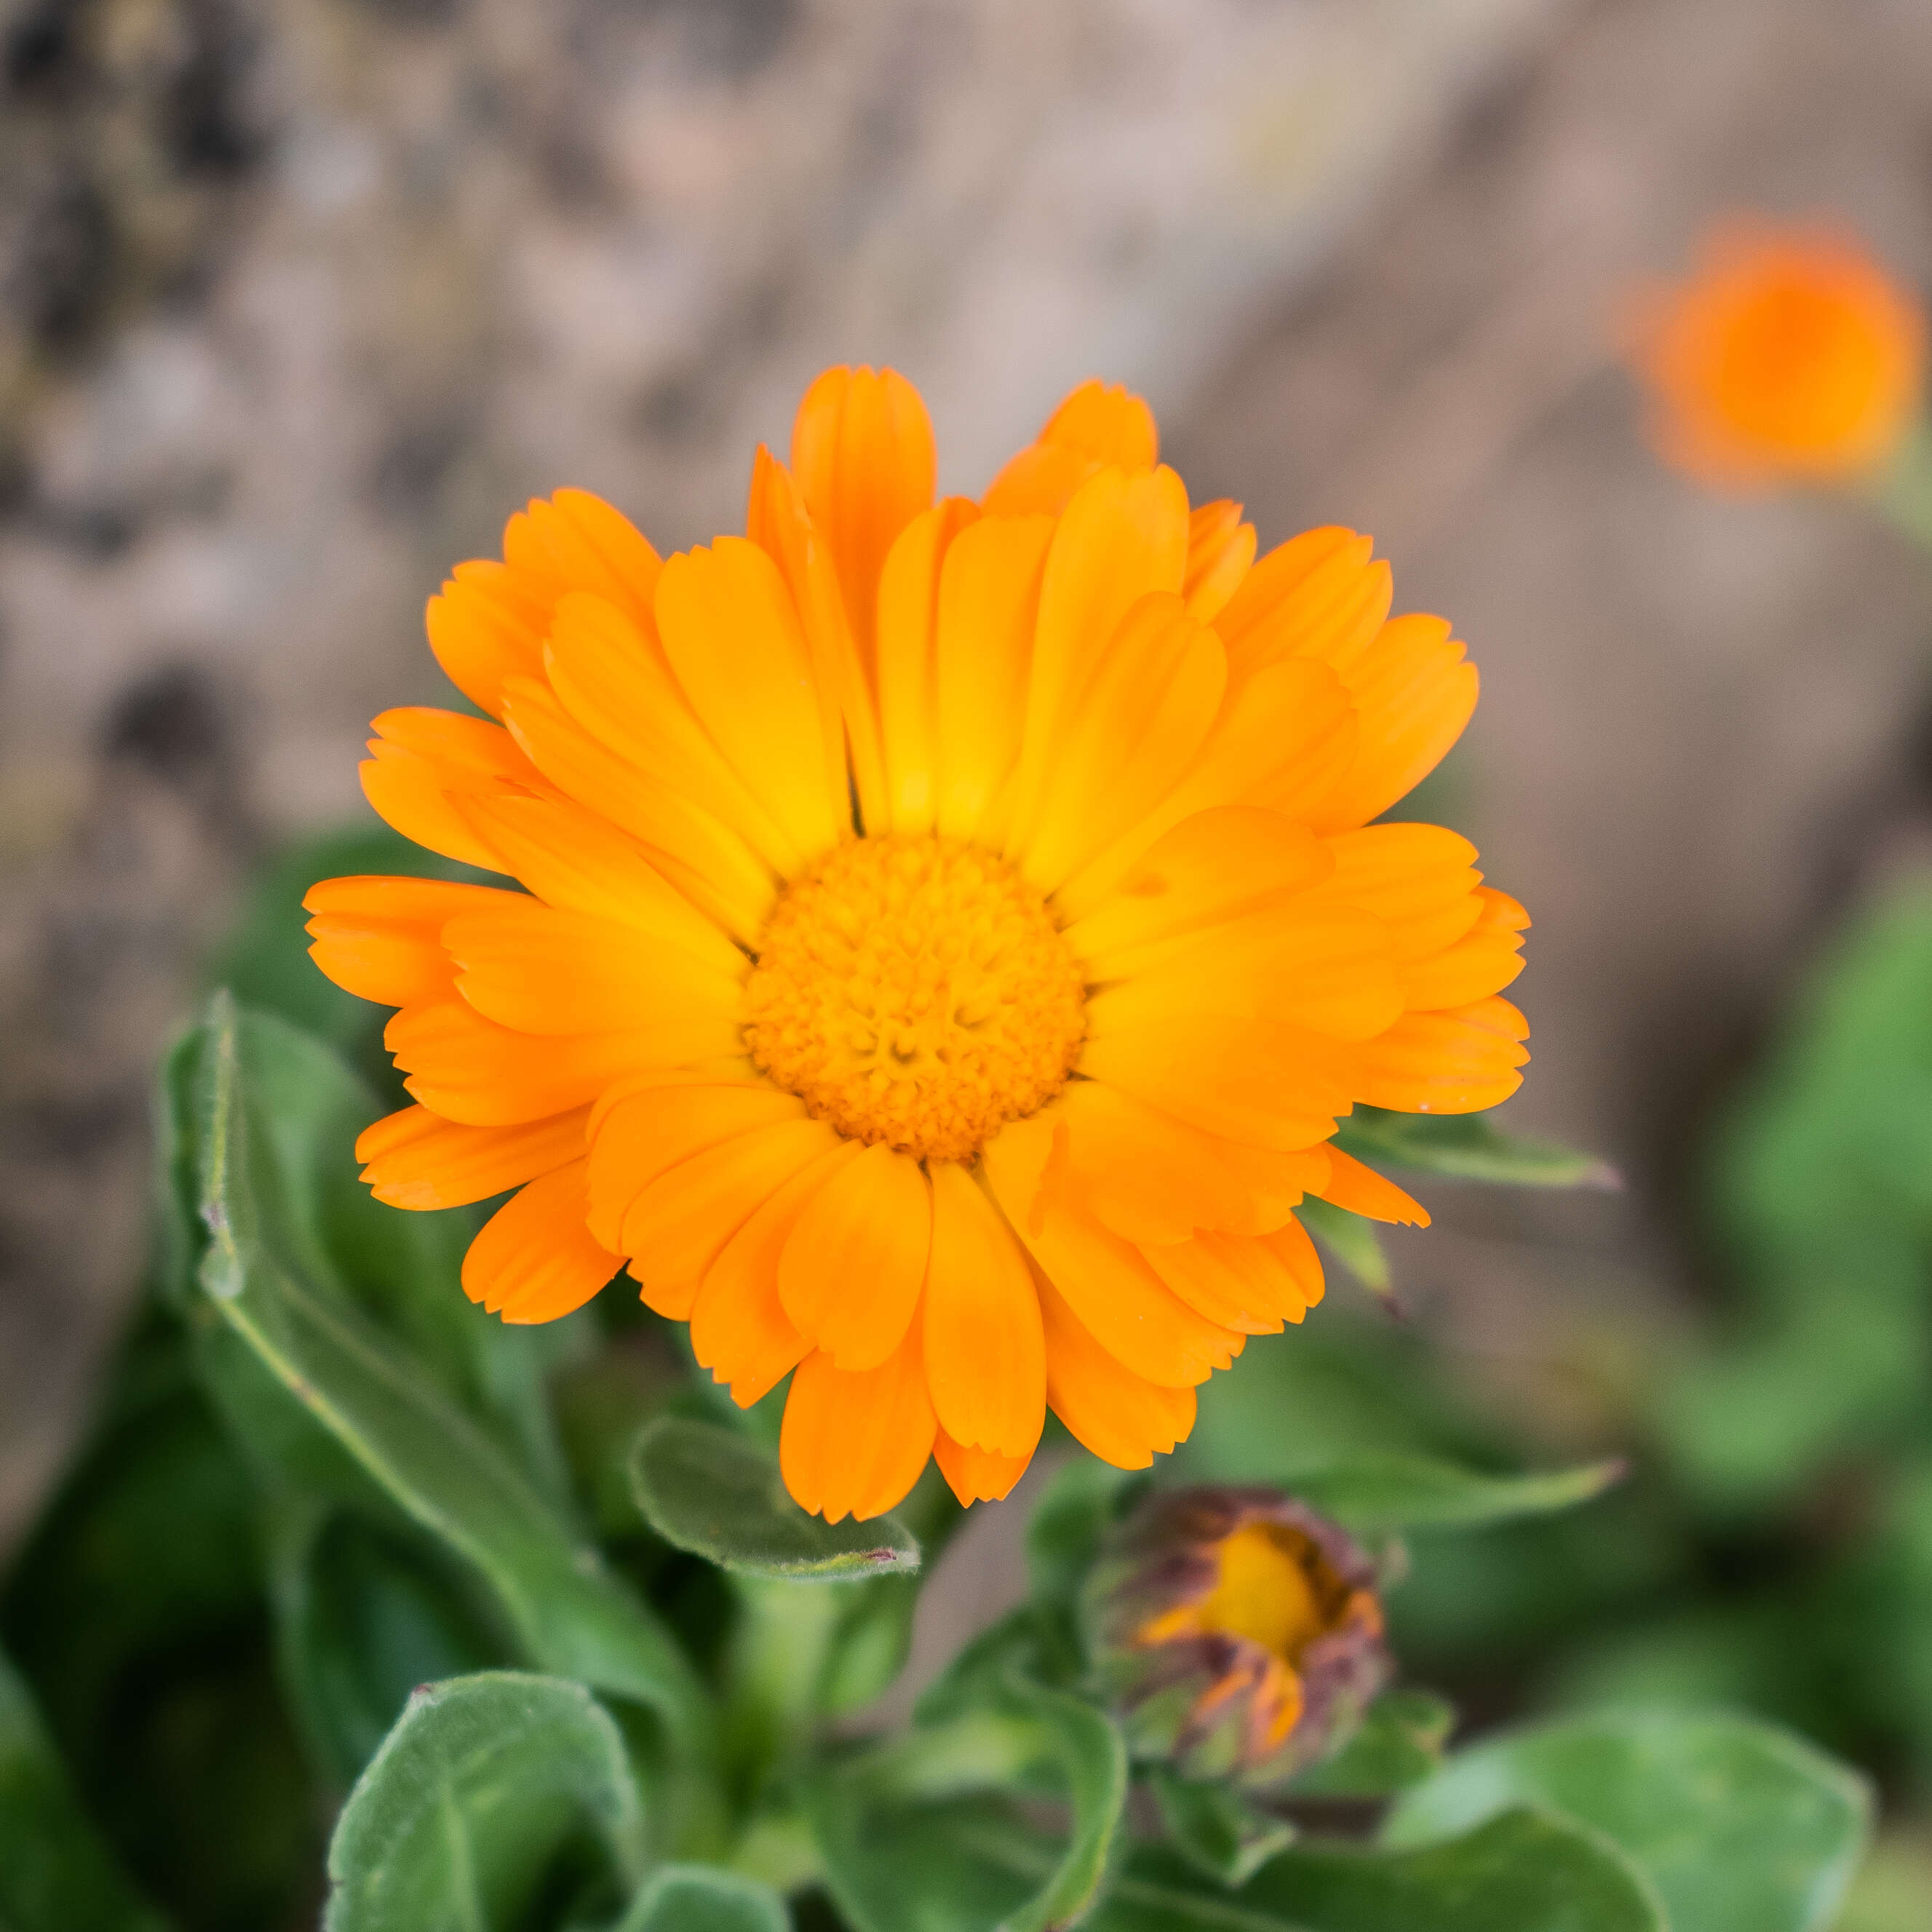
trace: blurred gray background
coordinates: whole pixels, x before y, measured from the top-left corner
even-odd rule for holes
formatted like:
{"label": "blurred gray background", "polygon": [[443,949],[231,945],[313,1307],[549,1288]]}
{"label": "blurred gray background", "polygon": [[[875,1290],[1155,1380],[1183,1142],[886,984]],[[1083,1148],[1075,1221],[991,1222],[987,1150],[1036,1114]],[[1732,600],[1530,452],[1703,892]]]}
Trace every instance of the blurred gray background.
{"label": "blurred gray background", "polygon": [[1484,672],[1484,702],[1440,798],[1537,921],[1521,990],[1538,1056],[1513,1121],[1590,1144],[1630,1177],[1621,1197],[1502,1202],[1436,1194],[1443,1226],[1400,1249],[1405,1288],[1474,1376],[1586,1436],[1588,1396],[1565,1366],[1693,1286],[1670,1231],[1674,1175],[1696,1121],[1834,913],[1924,849],[1932,575],[1850,503],[1708,499],[1658,470],[1615,356],[1620,308],[1727,210],[1838,214],[1917,286],[1932,282],[1932,8],[1912,0],[4,0],[0,33],[0,1548],[17,1528],[80,1416],[96,1364],[136,1284],[146,1230],[146,1077],[250,866],[282,836],[360,810],[353,768],[370,714],[438,693],[419,609],[454,559],[494,550],[504,515],[529,494],[576,482],[610,495],[667,548],[737,526],[754,440],[782,441],[797,392],[829,361],[891,362],[920,384],[940,428],[943,484],[975,490],[1072,382],[1097,372],[1144,388],[1196,497],[1240,496],[1268,544],[1316,521],[1370,530],[1395,566],[1398,605],[1451,616]]}

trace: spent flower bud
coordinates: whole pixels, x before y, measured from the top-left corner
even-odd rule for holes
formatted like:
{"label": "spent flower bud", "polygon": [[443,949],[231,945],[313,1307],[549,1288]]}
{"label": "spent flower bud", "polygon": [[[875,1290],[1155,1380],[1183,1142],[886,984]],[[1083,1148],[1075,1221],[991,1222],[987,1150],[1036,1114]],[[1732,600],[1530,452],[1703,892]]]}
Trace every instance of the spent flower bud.
{"label": "spent flower bud", "polygon": [[1252,1790],[1275,1786],[1341,1747],[1390,1673],[1374,1563],[1337,1526],[1274,1489],[1204,1486],[1154,1494],[1114,1529],[1088,1577],[1082,1607],[1090,1650],[1102,1682],[1121,1714],[1135,1755],[1164,1762],[1188,1779],[1229,1779]]}

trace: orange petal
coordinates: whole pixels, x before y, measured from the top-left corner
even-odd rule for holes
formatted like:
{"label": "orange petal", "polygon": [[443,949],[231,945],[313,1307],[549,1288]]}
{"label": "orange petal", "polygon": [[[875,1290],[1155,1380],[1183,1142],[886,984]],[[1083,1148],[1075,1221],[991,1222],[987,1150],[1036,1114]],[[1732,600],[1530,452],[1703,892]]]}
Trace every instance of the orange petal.
{"label": "orange petal", "polygon": [[1204,1318],[1245,1334],[1278,1334],[1286,1322],[1300,1322],[1308,1304],[1303,1290],[1303,1277],[1266,1238],[1204,1232],[1182,1243],[1143,1247],[1144,1258],[1173,1292]]}
{"label": "orange petal", "polygon": [[583,1106],[614,1082],[650,1066],[652,1042],[627,1034],[540,1037],[496,1024],[459,998],[404,1008],[390,1020],[384,1043],[407,1077],[404,1084],[411,1096],[448,1119],[476,1126],[502,1126],[532,1121]]}
{"label": "orange petal", "polygon": [[1003,1500],[1011,1491],[1030,1463],[1031,1455],[1009,1456],[981,1448],[962,1446],[941,1428],[935,1434],[932,1453],[944,1477],[963,1508],[980,1500]]}
{"label": "orange petal", "polygon": [[457,984],[464,998],[488,1018],[523,1032],[545,1036],[628,1031],[651,1043],[652,1058],[668,1065],[738,1050],[742,972],[726,971],[638,928],[584,913],[559,909],[524,896],[505,895],[502,906],[451,920],[444,929],[444,944],[459,969]]}
{"label": "orange petal", "polygon": [[747,519],[747,535],[777,566],[796,613],[813,667],[813,682],[826,770],[842,770],[850,744],[852,775],[864,823],[876,825],[886,809],[876,700],[876,680],[870,650],[862,651],[832,554],[790,472],[761,445],[755,453]]}
{"label": "orange petal", "polygon": [[1172,1018],[1208,1016],[1282,1021],[1337,1040],[1358,1041],[1380,1035],[1399,1016],[1405,1005],[1386,929],[1371,914],[1316,899],[1293,901],[1148,951],[1146,962],[1090,998],[1088,1008],[1088,1038],[1098,1041],[1122,1030],[1161,1027]]}
{"label": "orange petal", "polygon": [[1292,659],[1267,666],[1229,693],[1216,724],[1190,772],[1142,821],[1077,872],[1056,896],[1068,918],[1078,919],[1094,910],[1165,832],[1199,812],[1234,804],[1260,807],[1298,822],[1304,820],[1343,779],[1354,761],[1359,733],[1352,700],[1337,675],[1323,664]]}
{"label": "orange petal", "polygon": [[479,708],[494,716],[501,716],[503,683],[513,675],[538,676],[542,670],[543,640],[554,601],[545,587],[500,562],[475,560],[459,563],[425,609],[425,628],[433,652],[450,680]]}
{"label": "orange petal", "polygon": [[1311,1190],[1336,1206],[1370,1219],[1386,1222],[1427,1226],[1431,1219],[1426,1210],[1397,1185],[1337,1148],[1329,1147],[1330,1173],[1324,1184]]}
{"label": "orange petal", "polygon": [[1049,1115],[1009,1125],[983,1151],[983,1165],[994,1197],[1040,1268],[1057,1286],[1088,1330],[1135,1375],[1166,1386],[1190,1386],[1229,1364],[1242,1346],[1241,1338],[1199,1317],[1172,1294],[1131,1244],[1112,1234],[1078,1202],[1064,1180],[1049,1173],[1048,1155],[1063,1128]]}
{"label": "orange petal", "polygon": [[1057,1112],[1066,1126],[1067,1164],[1086,1207],[1108,1229],[1130,1241],[1184,1242],[1199,1228],[1238,1226],[1251,1219],[1250,1201],[1239,1179],[1217,1156],[1216,1144],[1174,1119],[1096,1080],[1076,1081],[1066,1090]]}
{"label": "orange petal", "polygon": [[621,1260],[592,1240],[584,1225],[584,1162],[580,1159],[530,1182],[491,1218],[472,1243],[462,1266],[462,1283],[468,1297],[513,1324],[535,1324],[555,1319],[580,1307],[609,1282]]}
{"label": "orange petal", "polygon": [[464,798],[458,807],[537,898],[552,907],[586,914],[630,928],[653,944],[676,950],[728,976],[737,976],[745,964],[745,953],[667,880],[636,843],[602,817],[560,796],[535,797],[500,795]]}
{"label": "orange petal", "polygon": [[1530,1058],[1521,1042],[1528,1037],[1528,1025],[1516,1008],[1500,998],[1490,998],[1464,1008],[1438,1012],[1409,1012],[1380,1038],[1358,1049],[1364,1070],[1358,1096],[1371,1105],[1407,1112],[1457,1114],[1485,1109],[1509,1097],[1522,1084],[1519,1070]]}
{"label": "orange petal", "polygon": [[782,876],[797,870],[805,855],[782,825],[758,801],[710,737],[674,678],[656,636],[655,623],[641,627],[605,600],[586,595],[571,595],[560,600],[546,645],[545,662],[553,688],[569,716],[608,748],[735,832]]}
{"label": "orange petal", "polygon": [[1362,1056],[1382,1045],[1352,1046],[1281,1021],[1177,1013],[1159,1025],[1138,1027],[1089,1038],[1082,1052],[1081,1070],[1206,1131],[1286,1153],[1327,1139],[1356,1097]]}
{"label": "orange petal", "polygon": [[747,946],[760,934],[776,893],[772,872],[742,837],[680,790],[645,772],[576,722],[547,684],[519,676],[506,682],[502,711],[507,728],[541,773],[569,799],[602,816],[644,844],[650,862],[686,898]]}
{"label": "orange petal", "polygon": [[1168,1453],[1192,1431],[1196,1413],[1196,1391],[1192,1387],[1175,1388],[1153,1384],[1132,1373],[1093,1337],[1050,1282],[1038,1284],[1045,1335],[1048,1404],[1072,1434],[1091,1453],[1114,1466],[1130,1469],[1149,1467],[1155,1453]]}
{"label": "orange petal", "polygon": [[1318,831],[1340,831],[1364,824],[1388,809],[1432,771],[1461,735],[1478,701],[1478,674],[1444,620],[1415,614],[1384,623],[1370,646],[1342,673],[1358,713],[1360,738],[1349,773],[1320,802],[1309,820]]}
{"label": "orange petal", "polygon": [[773,1193],[724,1246],[706,1273],[690,1313],[690,1336],[694,1357],[718,1382],[730,1384],[733,1400],[747,1408],[769,1393],[810,1352],[811,1344],[794,1326],[784,1310],[777,1287],[779,1258],[799,1216],[833,1175],[860,1154],[861,1144],[843,1140]]}
{"label": "orange petal", "polygon": [[314,915],[308,925],[312,958],[329,980],[358,997],[394,1006],[451,996],[453,968],[439,936],[446,920],[461,912],[483,909],[520,896],[498,890],[440,880],[367,875],[320,880],[308,892],[303,905]]}
{"label": "orange petal", "polygon": [[827,850],[850,829],[849,800],[843,758],[830,764],[820,710],[818,680],[799,618],[778,568],[764,550],[747,540],[722,537],[712,546],[672,557],[658,582],[656,614],[664,653],[693,711],[741,781],[807,858]]}
{"label": "orange petal", "polygon": [[620,1245],[630,1258],[629,1272],[640,1282],[646,1305],[672,1319],[688,1319],[704,1276],[727,1243],[774,1193],[837,1143],[834,1131],[823,1122],[807,1119],[764,1126],[706,1148],[669,1169],[646,1186],[623,1214]]}
{"label": "orange petal", "polygon": [[1476,849],[1466,838],[1444,827],[1422,824],[1379,824],[1329,836],[1321,842],[1334,860],[1334,872],[1320,889],[1321,896],[1370,910],[1384,922],[1398,959],[1407,966],[1441,953],[1469,932],[1481,914],[1480,873],[1474,869]]}
{"label": "orange petal", "polygon": [[790,465],[814,525],[830,549],[862,663],[872,664],[874,615],[880,574],[887,554],[908,524],[933,503],[937,451],[930,418],[916,388],[896,370],[829,368],[813,382],[800,404],[791,434]]}
{"label": "orange petal", "polygon": [[1044,1420],[1045,1365],[1038,1304],[1031,1274],[1010,1230],[975,1180],[959,1164],[934,1163],[932,1237],[924,1298],[925,1354],[929,1388],[937,1416],[955,1444],[1016,1460],[1014,1480],[1036,1447]]}
{"label": "orange petal", "polygon": [[857,1372],[842,1370],[822,1352],[808,1355],[794,1374],[781,1432],[780,1466],[788,1490],[800,1506],[835,1523],[849,1514],[861,1520],[882,1514],[904,1498],[921,1474],[932,1449],[936,1427],[922,1356],[920,1322],[910,1322],[898,1351],[877,1367]]}
{"label": "orange petal", "polygon": [[1402,976],[1405,999],[1411,1009],[1434,1010],[1464,1006],[1497,993],[1515,980],[1523,968],[1522,933],[1530,922],[1517,902],[1486,886],[1472,895],[1480,910],[1472,928],[1453,945],[1409,968]]}
{"label": "orange petal", "polygon": [[1342,671],[1367,650],[1389,614],[1393,584],[1387,563],[1372,560],[1372,540],[1338,526],[1306,532],[1279,546],[1253,566],[1216,621],[1237,676],[1245,676],[1264,665],[1290,657],[1318,662]]}
{"label": "orange petal", "polygon": [[961,532],[949,548],[941,571],[934,638],[934,734],[937,829],[944,837],[968,838],[980,832],[1016,761],[1044,563],[1055,524],[1045,517],[986,518]]}
{"label": "orange petal", "polygon": [[605,1094],[591,1115],[589,1128],[590,1225],[600,1240],[620,1248],[624,1220],[644,1190],[662,1175],[704,1150],[760,1129],[805,1119],[803,1103],[755,1076],[733,1081],[692,1078],[632,1082]]}
{"label": "orange petal", "polygon": [[649,623],[662,561],[652,546],[619,511],[591,493],[580,489],[560,489],[550,500],[535,499],[508,521],[504,538],[505,560],[513,568],[547,586],[554,598],[574,591],[598,595],[628,614],[635,622]]}
{"label": "orange petal", "polygon": [[778,1291],[787,1316],[841,1369],[856,1371],[875,1367],[897,1351],[920,1297],[931,1250],[933,1215],[932,1186],[916,1160],[880,1143],[843,1167],[802,1211],[779,1260]]}
{"label": "orange petal", "polygon": [[1012,801],[1012,824],[1030,826],[1048,772],[1059,755],[1068,719],[1073,716],[1123,619],[1142,597],[1156,592],[1178,592],[1184,575],[1189,521],[1185,488],[1172,470],[1163,468],[1134,476],[1114,468],[1099,471],[1076,492],[1054,533],[1044,568]]}
{"label": "orange petal", "polygon": [[1030,820],[1016,811],[1008,830],[1006,850],[1042,893],[1051,893],[1078,867],[1141,820],[1192,765],[1219,713],[1226,685],[1225,653],[1214,633],[1190,616],[1178,597],[1162,592],[1144,597],[1130,608],[1062,733]]}
{"label": "orange petal", "polygon": [[938,746],[934,709],[934,653],[941,572],[954,538],[979,516],[976,508],[964,498],[951,497],[914,518],[902,531],[885,560],[878,585],[876,672],[884,764],[886,818],[881,826],[868,814],[868,828],[916,835],[931,832],[934,824],[938,772]]}
{"label": "orange petal", "polygon": [[1034,443],[1010,460],[986,494],[982,506],[989,514],[1012,515],[1060,513],[1080,485],[1102,465],[1137,472],[1152,468],[1157,458],[1158,433],[1152,412],[1143,400],[1118,386],[1108,386],[1095,378],[1076,388],[1058,406]]}
{"label": "orange petal", "polygon": [[366,1164],[359,1175],[379,1201],[402,1209],[433,1210],[474,1203],[517,1186],[582,1156],[589,1111],[585,1108],[517,1126],[480,1128],[448,1121],[418,1104],[390,1114],[366,1129],[356,1143],[356,1157]]}
{"label": "orange petal", "polygon": [[442,856],[493,871],[505,871],[506,866],[452,801],[452,796],[512,790],[547,794],[550,789],[506,731],[484,721],[428,708],[402,708],[385,712],[373,722],[378,736],[370,742],[370,758],[359,767],[364,794],[380,816],[405,836]]}
{"label": "orange petal", "polygon": [[1065,929],[1066,941],[1097,981],[1112,981],[1157,958],[1162,944],[1208,931],[1249,914],[1277,905],[1321,883],[1334,870],[1334,860],[1322,841],[1282,815],[1252,806],[1222,806],[1194,814],[1160,836],[1134,864],[1113,895]]}
{"label": "orange petal", "polygon": [[1183,590],[1190,613],[1202,623],[1212,623],[1238,589],[1253,562],[1256,547],[1256,526],[1241,520],[1242,506],[1226,499],[1199,506],[1192,512],[1187,565]]}

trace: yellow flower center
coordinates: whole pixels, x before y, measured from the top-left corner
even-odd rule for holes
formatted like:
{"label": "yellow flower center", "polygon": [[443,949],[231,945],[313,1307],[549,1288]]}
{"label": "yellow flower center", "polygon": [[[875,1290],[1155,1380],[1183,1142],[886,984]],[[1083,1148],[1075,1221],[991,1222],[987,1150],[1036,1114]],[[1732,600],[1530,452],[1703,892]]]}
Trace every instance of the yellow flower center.
{"label": "yellow flower center", "polygon": [[1292,1666],[1308,1643],[1330,1626],[1334,1606],[1323,1604],[1317,1586],[1324,1586],[1322,1594],[1338,1594],[1328,1564],[1310,1540],[1293,1529],[1270,1523],[1252,1523],[1232,1534],[1220,1546],[1220,1573],[1214,1588],[1194,1607],[1198,1629],[1245,1637]]}
{"label": "yellow flower center", "polygon": [[968,1159],[1005,1121],[1030,1114],[1060,1089],[1078,1053],[1084,1028],[1083,976],[1035,890],[995,854],[952,840],[891,835],[842,844],[786,890],[773,911],[747,985],[745,1036],[752,1060],[778,1085],[801,1096],[812,1113],[854,1139],[891,1145],[922,1159]]}

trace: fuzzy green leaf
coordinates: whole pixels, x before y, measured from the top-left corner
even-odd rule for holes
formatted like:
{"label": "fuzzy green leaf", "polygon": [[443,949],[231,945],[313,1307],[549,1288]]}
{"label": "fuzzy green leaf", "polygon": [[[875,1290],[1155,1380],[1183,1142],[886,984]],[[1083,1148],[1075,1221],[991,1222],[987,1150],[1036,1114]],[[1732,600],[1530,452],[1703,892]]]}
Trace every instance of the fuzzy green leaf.
{"label": "fuzzy green leaf", "polygon": [[613,1932],[790,1932],[791,1918],[782,1900],[766,1886],[716,1867],[670,1864],[657,1870]]}
{"label": "fuzzy green leaf", "polygon": [[80,1804],[26,1687],[4,1656],[0,1654],[0,1922],[14,1932],[161,1932],[166,1921],[138,1896]]}
{"label": "fuzzy green leaf", "polygon": [[1421,1457],[1384,1456],[1361,1457],[1282,1476],[1282,1486],[1316,1509],[1360,1532],[1425,1527],[1468,1528],[1565,1510],[1598,1496],[1622,1478],[1627,1466],[1616,1460],[1546,1472],[1501,1476]]}
{"label": "fuzzy green leaf", "polygon": [[1434,1778],[1400,1800],[1384,1834],[1391,1846],[1414,1846],[1442,1834],[1463,1830],[1508,1806],[1525,1803],[1553,1808],[1615,1840],[1649,1876],[1681,1932],[1814,1932],[1830,1924],[1867,1845],[1871,1809],[1870,1793],[1858,1775],[1792,1734],[1744,1716],[1660,1712],[1606,1712],[1558,1720],[1496,1738],[1455,1755]]}
{"label": "fuzzy green leaf", "polygon": [[[493,1436],[452,1400],[401,1342],[316,1280],[288,1205],[290,1186],[275,1138],[255,1117],[260,1066],[320,1051],[277,1021],[241,1016],[218,998],[208,1022],[178,1059],[174,1083],[176,1163],[192,1171],[207,1241],[192,1272],[199,1319],[230,1344],[211,1356],[218,1394],[245,1406],[244,1436],[258,1450],[274,1431],[285,1430],[292,1451],[320,1437],[342,1466],[484,1579],[524,1653],[534,1664],[640,1702],[656,1712],[676,1752],[703,1763],[713,1750],[710,1702],[690,1664],[662,1628]],[[340,1472],[310,1466],[295,1472],[304,1484],[337,1482]]]}
{"label": "fuzzy green leaf", "polygon": [[1156,1769],[1150,1780],[1163,1823],[1181,1853],[1207,1875],[1230,1887],[1238,1886],[1294,1840],[1296,1830],[1285,1820],[1260,1810],[1228,1784],[1184,1780]]}
{"label": "fuzzy green leaf", "polygon": [[[1128,1784],[1126,1748],[1112,1722],[1083,1699],[1012,1681],[998,1702],[940,1728],[922,1730],[808,1780],[805,1802],[835,1901],[858,1932],[898,1932],[910,1923],[933,1932],[1042,1932],[1079,1922],[1101,1894],[1120,1828]],[[1022,1792],[1063,1798],[1071,1817],[1066,1838],[1056,1840],[1014,1810],[1011,1800]]]}
{"label": "fuzzy green leaf", "polygon": [[1454,1840],[1401,1853],[1305,1842],[1277,1856],[1232,1893],[1198,1877],[1178,1854],[1157,1847],[1136,1855],[1090,1923],[1090,1932],[1672,1932],[1647,1881],[1613,1846],[1570,1821],[1520,1809],[1504,1814]]}
{"label": "fuzzy green leaf", "polygon": [[737,1574],[771,1580],[837,1582],[919,1569],[920,1549],[910,1534],[892,1516],[832,1524],[800,1508],[785,1490],[776,1458],[748,1436],[683,1417],[664,1416],[650,1422],[638,1435],[628,1462],[633,1495],[650,1524],[668,1542]]}
{"label": "fuzzy green leaf", "polygon": [[642,1816],[638,1796],[616,1726],[580,1684],[520,1673],[493,1672],[420,1689],[350,1795],[338,1822],[327,1861],[332,1889],[325,1932],[513,1932],[540,1888],[556,1883],[560,1865],[633,1882],[642,1861]]}
{"label": "fuzzy green leaf", "polygon": [[1454,1178],[1526,1186],[1616,1188],[1622,1184],[1615,1169],[1596,1156],[1556,1144],[1506,1136],[1495,1129],[1484,1114],[1450,1116],[1412,1114],[1359,1106],[1339,1126],[1335,1142],[1344,1150],[1372,1165],[1390,1165]]}
{"label": "fuzzy green leaf", "polygon": [[1447,1701],[1427,1691],[1405,1689],[1388,1691],[1370,1707],[1358,1732],[1334,1756],[1313,1766],[1294,1782],[1296,1796],[1379,1798],[1422,1783],[1439,1767],[1444,1748],[1454,1727],[1455,1712]]}
{"label": "fuzzy green leaf", "polygon": [[1372,1221],[1310,1195],[1304,1198],[1297,1211],[1310,1232],[1371,1293],[1385,1300],[1394,1294],[1393,1276]]}

